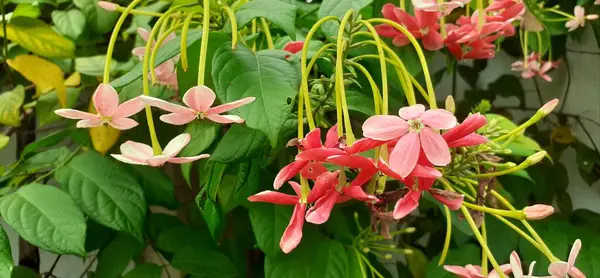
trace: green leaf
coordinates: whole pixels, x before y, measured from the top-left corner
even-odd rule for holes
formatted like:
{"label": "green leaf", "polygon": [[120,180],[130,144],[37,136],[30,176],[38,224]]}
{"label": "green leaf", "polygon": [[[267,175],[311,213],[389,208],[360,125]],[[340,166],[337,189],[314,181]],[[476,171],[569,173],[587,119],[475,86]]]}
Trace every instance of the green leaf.
{"label": "green leaf", "polygon": [[242,5],[236,13],[236,17],[239,27],[244,26],[252,21],[253,19],[258,17],[267,19],[279,27],[294,40],[296,34],[295,29],[296,11],[297,9],[295,5],[288,4],[278,0],[254,0]]}
{"label": "green leaf", "polygon": [[142,235],[144,219],[146,215],[147,205],[144,197],[142,188],[126,169],[110,160],[94,152],[85,152],[76,156],[66,165],[57,170],[56,178],[64,190],[68,192],[83,211],[93,219],[106,226],[116,230],[128,233],[142,241]]}
{"label": "green leaf", "polygon": [[[478,265],[481,261],[481,252],[479,247],[472,244],[468,244],[461,247],[457,249],[449,249],[446,260],[444,265],[453,265],[464,266],[468,264]],[[439,254],[431,259],[426,272],[426,277],[435,278],[453,278],[457,276],[447,271],[441,266],[437,265],[439,261],[440,256]]]}
{"label": "green leaf", "polygon": [[11,0],[7,2],[9,2],[17,4],[30,4],[41,3],[48,4],[53,6],[57,6],[58,4],[56,0]]}
{"label": "green leaf", "polygon": [[73,130],[67,129],[45,136],[39,139],[34,142],[29,144],[25,147],[21,153],[21,158],[24,158],[45,148],[52,147],[63,141]]}
{"label": "green leaf", "polygon": [[139,166],[131,166],[137,174],[138,180],[142,187],[147,204],[151,206],[154,205],[162,206],[171,209],[176,209],[180,206],[175,197],[173,181],[159,168]]}
{"label": "green leaf", "polygon": [[145,224],[145,232],[148,236],[151,241],[158,241],[159,235],[164,231],[176,227],[182,226],[185,224],[181,220],[174,216],[169,214],[161,213],[153,213],[149,214]]}
{"label": "green leaf", "polygon": [[[104,68],[106,59],[106,55],[95,55],[97,56],[83,57],[79,57],[75,59],[75,71],[76,71],[84,75],[99,77],[103,75]],[[113,59],[111,60],[110,71],[111,75],[117,74],[119,72],[118,68],[121,64],[117,61]],[[141,93],[137,91],[138,95]]]}
{"label": "green leaf", "polygon": [[202,215],[207,225],[213,240],[217,241],[221,235],[225,224],[225,217],[219,204],[208,198],[207,198],[205,202],[204,206],[202,210]]}
{"label": "green leaf", "polygon": [[87,252],[89,252],[104,248],[113,240],[118,232],[100,224],[92,219],[88,218],[86,222],[87,227],[86,234],[86,238],[85,247]]}
{"label": "green leaf", "polygon": [[[511,155],[518,156],[528,156],[542,150],[541,146],[534,140],[524,135],[518,137],[507,146],[507,150],[508,149],[512,151]],[[496,125],[504,130],[509,131],[517,128],[517,125],[505,117],[497,114],[488,113],[490,114],[485,114],[488,123],[495,119],[499,122]],[[504,139],[503,141],[496,142],[501,146],[505,141]]]}
{"label": "green leaf", "polygon": [[85,255],[84,243],[86,226],[83,214],[77,207],[72,198],[56,187],[34,183],[22,187],[15,192],[0,199],[0,212],[5,221],[24,239],[32,244],[57,254],[66,254]]}
{"label": "green leaf", "polygon": [[[550,11],[546,11],[542,6],[540,6],[537,0],[525,0],[522,2],[526,5],[526,10],[533,15],[544,26],[544,30],[550,33],[550,35],[559,35],[569,33],[565,25],[565,21],[559,20],[565,17],[563,15],[559,15],[555,13]],[[560,5],[560,9],[569,13],[573,13],[572,7],[569,11],[564,10],[568,5],[563,5],[565,2],[563,0],[563,4]],[[565,3],[571,4],[574,4],[574,1],[569,1]],[[538,52],[538,49],[534,49],[534,51]]]}
{"label": "green leaf", "polygon": [[251,203],[249,210],[251,223],[254,234],[256,238],[257,244],[264,253],[268,256],[277,256],[282,254],[279,244],[280,239],[290,220],[292,210],[291,207],[262,203]]}
{"label": "green leaf", "polygon": [[10,138],[9,136],[3,134],[3,133],[1,134],[0,135],[0,150],[2,150],[4,148],[9,144]]}
{"label": "green leaf", "polygon": [[[178,154],[182,157],[193,156],[198,155],[207,150],[217,137],[221,127],[220,125],[209,121],[194,121],[186,126],[184,133],[187,133],[191,135],[191,139],[187,146]],[[189,179],[191,170],[193,163],[181,164],[181,169],[184,177],[188,183],[190,183]]]}
{"label": "green leaf", "polygon": [[155,264],[146,263],[142,264],[136,265],[137,266],[122,277],[124,278],[161,278],[162,272],[162,267]]}
{"label": "green leaf", "polygon": [[216,92],[222,102],[229,102],[248,97],[253,97],[257,99],[252,103],[238,108],[233,113],[242,117],[249,128],[257,129],[265,133],[272,146],[276,146],[279,134],[292,109],[292,102],[296,95],[299,84],[299,70],[296,62],[285,60],[286,52],[282,51],[264,50],[254,53],[244,45],[239,45],[236,51],[232,51],[231,46],[222,46],[214,55],[212,75],[216,86]]}
{"label": "green leaf", "polygon": [[173,267],[200,278],[210,278],[217,277],[221,278],[238,277],[236,267],[227,256],[220,252],[209,248],[188,248],[176,253],[171,263]]}
{"label": "green leaf", "polygon": [[485,219],[486,224],[486,228],[487,234],[489,239],[495,239],[502,238],[502,240],[489,240],[488,245],[490,249],[499,262],[507,261],[509,257],[511,252],[517,250],[517,246],[519,235],[513,230],[505,224],[501,222],[491,215],[487,215]]}
{"label": "green leaf", "polygon": [[[552,221],[544,225],[533,225],[536,231],[553,254],[562,260],[567,261],[567,257],[569,250],[568,245],[572,243],[569,239],[568,233],[569,233],[571,229],[570,225]],[[550,263],[548,259],[536,248],[534,247],[527,241],[521,237],[519,237],[519,254],[522,260],[530,262],[532,261],[536,261],[535,269],[544,274]],[[549,226],[554,227],[551,230]]]}
{"label": "green leaf", "polygon": [[78,9],[72,9],[68,11],[60,11],[56,10],[51,13],[53,23],[60,33],[72,39],[77,39],[83,32],[85,28],[85,24],[86,20],[85,16]]}
{"label": "green leaf", "polygon": [[9,239],[2,226],[0,224],[0,277],[9,277],[14,266],[11,249],[10,243]]}
{"label": "green leaf", "polygon": [[[61,108],[58,98],[56,93],[51,92],[40,97],[36,105],[36,109],[38,121],[38,124],[40,127],[57,121],[63,118],[55,114],[54,111]],[[82,88],[75,88],[67,87],[67,107],[69,108],[74,106],[79,96],[82,91]]]}
{"label": "green leaf", "polygon": [[98,263],[96,268],[94,277],[103,278],[114,278],[121,277],[122,274],[135,255],[141,251],[142,247],[138,241],[127,234],[119,233],[106,247],[101,250],[98,256]]}
{"label": "green leaf", "polygon": [[8,91],[0,94],[0,124],[9,126],[18,127],[21,125],[20,110],[25,98],[25,91],[23,86],[17,85],[12,91]]}
{"label": "green leaf", "polygon": [[[27,17],[13,17],[7,27],[7,38],[13,42],[18,44],[22,47],[38,55],[50,58],[63,58],[75,56],[75,44],[71,41],[63,37],[54,31],[52,27],[40,20]],[[0,30],[0,36],[5,37],[4,33]]]}
{"label": "green leaf", "polygon": [[233,125],[227,132],[219,142],[210,159],[220,162],[226,163],[230,163],[251,158],[255,152],[265,145],[266,137],[261,131],[249,128],[242,125]]}
{"label": "green leaf", "polygon": [[[354,19],[358,16],[360,10],[368,6],[373,0],[323,0],[318,12],[318,17],[323,18],[331,15],[339,17],[341,19],[350,9],[354,9]],[[335,39],[337,36],[339,27],[339,23],[330,21],[322,25],[321,29],[326,36],[330,39]]]}
{"label": "green leaf", "polygon": [[[218,200],[225,213],[228,213],[240,205],[247,204],[247,197],[256,192],[261,183],[261,169],[263,164],[260,158],[258,158],[251,161],[240,162],[235,176],[229,175],[226,176],[223,183],[219,188],[218,194],[219,198]],[[228,179],[230,177],[233,179]]]}
{"label": "green leaf", "polygon": [[[19,4],[12,13],[12,17],[20,17],[20,16],[33,18],[37,18],[39,17],[41,13],[39,5],[34,3],[32,4]],[[8,16],[7,19],[8,21]]]}
{"label": "green leaf", "polygon": [[420,250],[416,248],[410,248],[412,254],[406,256],[407,263],[410,271],[414,278],[424,278],[427,268],[429,262],[427,256]]}
{"label": "green leaf", "polygon": [[[186,92],[188,89],[197,85],[200,48],[201,41],[198,40],[191,44],[188,43],[187,53],[188,68],[186,72],[183,68],[181,60],[177,65],[177,78],[180,92]],[[225,44],[231,45],[230,36],[222,32],[214,32],[209,33],[209,40],[207,50],[205,74],[205,85],[211,88],[214,88],[214,82],[211,73],[214,64],[209,61],[212,61],[215,53],[219,48]]]}
{"label": "green leaf", "polygon": [[360,113],[367,117],[375,114],[373,98],[372,94],[369,96],[358,91],[348,90],[346,99],[348,104],[348,109],[351,111]]}
{"label": "green leaf", "polygon": [[88,23],[96,33],[100,34],[104,34],[112,31],[118,18],[120,15],[120,13],[107,11],[97,5],[98,0],[73,0],[73,2],[83,13]]}
{"label": "green leaf", "polygon": [[17,266],[14,268],[13,269],[10,277],[13,278],[38,278],[42,277],[28,267],[21,266]]}
{"label": "green leaf", "polygon": [[71,152],[65,147],[61,147],[54,149],[50,149],[46,151],[38,153],[30,157],[19,163],[12,169],[1,178],[0,177],[0,181],[11,177],[17,174],[30,174],[51,168],[55,167],[62,162],[69,156]]}

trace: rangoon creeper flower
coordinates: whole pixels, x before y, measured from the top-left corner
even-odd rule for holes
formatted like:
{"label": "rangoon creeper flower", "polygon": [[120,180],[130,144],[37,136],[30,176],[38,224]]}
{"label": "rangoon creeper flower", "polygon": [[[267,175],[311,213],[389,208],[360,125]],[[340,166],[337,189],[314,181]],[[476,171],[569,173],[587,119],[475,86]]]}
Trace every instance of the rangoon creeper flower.
{"label": "rangoon creeper flower", "polygon": [[442,136],[447,143],[449,148],[464,147],[473,146],[482,144],[488,142],[488,139],[484,136],[475,133],[477,130],[487,124],[487,121],[485,117],[479,113],[477,113],[468,116],[462,123],[447,131]]}
{"label": "rangoon creeper flower", "polygon": [[453,114],[443,109],[432,109],[425,111],[425,107],[420,104],[416,104],[409,107],[404,107],[399,110],[399,116],[387,115],[378,115],[368,118],[363,125],[363,135],[368,138],[381,141],[389,141],[400,138],[390,155],[390,167],[403,178],[407,177],[413,170],[417,164],[422,149],[428,161],[437,166],[444,166],[450,163],[451,159],[450,152],[447,144],[443,137],[439,134],[438,129],[448,129],[452,128],[456,125],[457,121]]}
{"label": "rangoon creeper flower", "polygon": [[169,142],[160,155],[155,155],[151,146],[133,141],[127,141],[120,146],[121,154],[111,154],[111,156],[120,161],[125,163],[139,165],[146,165],[154,167],[162,166],[167,162],[180,164],[183,163],[187,163],[204,158],[210,157],[210,154],[203,154],[192,157],[176,157],[179,152],[188,144],[191,138],[189,134],[184,133],[177,136]]}
{"label": "rangoon creeper flower", "polygon": [[189,89],[183,97],[183,101],[188,107],[171,103],[160,99],[148,96],[140,96],[141,100],[148,104],[172,113],[160,116],[160,118],[163,122],[175,125],[184,125],[196,119],[202,119],[206,118],[214,122],[223,124],[232,123],[244,123],[243,119],[235,115],[220,115],[221,113],[226,112],[252,102],[255,100],[255,97],[250,97],[217,106],[211,108],[216,98],[215,93],[209,88],[205,86],[196,86]]}
{"label": "rangoon creeper flower", "polygon": [[465,5],[471,2],[471,0],[456,0],[439,2],[436,0],[412,0],[413,7],[420,10],[430,12],[440,12],[444,15],[448,15],[455,9],[461,7],[461,9]]}
{"label": "rangoon creeper flower", "polygon": [[60,109],[53,111],[58,115],[70,119],[78,119],[76,126],[79,128],[88,128],[100,126],[108,124],[116,129],[123,130],[131,129],[139,124],[129,117],[141,111],[146,105],[137,97],[127,101],[119,105],[119,98],[117,93],[111,85],[107,84],[100,84],[97,88],[92,98],[95,109],[98,113],[94,114],[72,109]]}
{"label": "rangoon creeper flower", "polygon": [[570,252],[567,262],[555,262],[551,263],[548,269],[549,274],[551,274],[553,278],[562,278],[567,276],[574,278],[585,278],[586,276],[578,269],[574,265],[582,245],[581,240],[577,239],[574,243]]}
{"label": "rangoon creeper flower", "polygon": [[584,27],[585,25],[585,21],[588,20],[597,20],[599,16],[595,14],[585,16],[585,9],[581,6],[576,6],[574,9],[574,18],[570,20],[568,20],[565,24],[569,31],[573,31],[580,27]]}
{"label": "rangoon creeper flower", "polygon": [[[500,276],[495,270],[491,270],[487,276],[483,275],[482,271],[480,266],[468,264],[464,267],[455,265],[444,265],[444,269],[456,275],[461,278],[499,278]],[[510,274],[512,270],[510,264],[506,264],[500,266],[500,267],[504,274]]]}
{"label": "rangoon creeper flower", "polygon": [[495,16],[501,17],[505,22],[508,21],[520,20],[526,11],[525,6],[521,0],[494,0],[489,6],[484,9],[488,12],[493,12]]}
{"label": "rangoon creeper flower", "polygon": [[549,82],[553,80],[547,73],[552,69],[557,68],[561,61],[554,61],[556,62],[548,61],[541,61],[538,53],[531,53],[527,59],[527,65],[523,60],[519,60],[511,64],[511,71],[521,71],[521,77],[525,79],[531,78],[537,75]]}
{"label": "rangoon creeper flower", "polygon": [[512,273],[514,277],[515,278],[537,278],[531,275],[533,275],[533,269],[535,265],[535,261],[531,262],[530,266],[529,267],[529,272],[525,277],[523,273],[521,261],[518,255],[515,251],[513,251],[510,256],[510,264]]}
{"label": "rangoon creeper flower", "polygon": [[528,220],[540,220],[545,218],[553,214],[554,213],[554,209],[552,206],[540,204],[535,204],[537,205],[530,206],[526,206],[523,210],[523,211],[526,215]]}
{"label": "rangoon creeper flower", "polygon": [[293,41],[288,43],[284,46],[283,50],[289,52],[293,54],[295,54],[299,52],[303,49],[304,45],[304,41]]}
{"label": "rangoon creeper flower", "polygon": [[[421,39],[424,48],[431,51],[440,50],[443,46],[443,39],[438,31],[440,27],[438,23],[441,13],[439,12],[430,12],[422,10],[415,10],[415,18],[401,9],[389,3],[383,6],[382,13],[385,18],[393,21],[406,27],[407,30],[417,39]],[[409,39],[402,33],[393,27],[385,24],[375,26],[375,27],[378,34],[384,37],[393,38],[393,44],[399,47],[405,46],[410,43]]]}
{"label": "rangoon creeper flower", "polygon": [[[166,61],[157,67],[155,67],[155,73],[158,80],[158,83],[164,85],[172,87],[176,92],[178,89],[177,74],[176,76],[175,66],[179,57],[177,56],[172,59]],[[145,51],[145,46],[137,47],[132,50],[132,54],[138,56],[141,61],[144,57]],[[148,31],[142,28],[137,29],[139,35],[146,42],[148,41],[150,34]],[[170,33],[164,40],[162,45],[158,46],[159,47],[172,40],[176,37],[175,33]],[[156,41],[152,42],[152,47],[156,47]]]}
{"label": "rangoon creeper flower", "polygon": [[103,1],[98,1],[98,6],[107,11],[116,11],[117,7],[119,7],[120,6],[116,4],[111,2]]}

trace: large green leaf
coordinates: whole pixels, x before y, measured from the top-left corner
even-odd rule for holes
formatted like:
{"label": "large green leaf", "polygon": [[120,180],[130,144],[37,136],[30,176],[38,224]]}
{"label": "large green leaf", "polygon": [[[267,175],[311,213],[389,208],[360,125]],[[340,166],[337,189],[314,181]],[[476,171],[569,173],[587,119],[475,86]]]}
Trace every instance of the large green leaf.
{"label": "large green leaf", "polygon": [[[178,155],[184,157],[198,155],[207,150],[216,139],[221,127],[221,125],[208,121],[194,121],[186,126],[184,133],[188,133],[192,136],[190,142]],[[188,184],[190,183],[190,176],[193,163],[181,164],[181,171]]]}
{"label": "large green leaf", "polygon": [[220,162],[229,163],[250,158],[255,152],[265,145],[266,137],[261,131],[253,129],[240,125],[233,125],[227,132],[219,142],[215,150],[211,156],[211,159]]}
{"label": "large green leaf", "polygon": [[85,255],[84,243],[86,226],[83,214],[70,196],[53,186],[38,184],[33,183],[22,187],[14,193],[5,196],[0,199],[0,212],[3,218],[22,238],[39,247],[58,254],[66,254]]}
{"label": "large green leaf", "polygon": [[242,117],[249,128],[257,129],[265,133],[273,146],[277,144],[279,134],[292,108],[292,102],[296,95],[299,84],[299,71],[296,58],[290,61],[284,58],[288,55],[283,51],[263,50],[255,53],[243,45],[239,45],[236,51],[232,51],[231,46],[222,46],[214,55],[212,75],[216,86],[216,92],[222,102],[229,102],[248,97],[255,97],[256,99],[253,103],[237,108],[235,113]]}
{"label": "large green leaf", "polygon": [[[40,20],[27,17],[13,17],[7,27],[7,33],[6,37],[13,42],[18,44],[22,47],[38,55],[51,58],[74,57],[75,44],[71,41],[63,37],[54,31],[52,27]],[[0,37],[5,37],[5,35],[0,28]]]}
{"label": "large green leaf", "polygon": [[71,195],[82,210],[94,220],[108,227],[131,234],[141,242],[144,219],[146,215],[147,206],[141,186],[124,167],[117,165],[112,161],[94,152],[84,152],[74,157],[71,161],[56,172],[56,178],[65,190]]}
{"label": "large green leaf", "polygon": [[24,101],[25,97],[25,92],[23,86],[17,85],[13,90],[5,92],[0,95],[0,124],[3,125],[18,127],[21,125],[20,113],[21,107]]}
{"label": "large green leaf", "polygon": [[162,267],[156,264],[144,263],[145,264],[140,264],[135,267],[135,268],[128,272],[122,277],[125,278],[161,278],[162,271]]}
{"label": "large green leaf", "polygon": [[290,220],[292,208],[278,205],[258,203],[253,203],[250,207],[250,218],[253,231],[256,237],[257,244],[263,252],[269,256],[277,256],[282,254],[279,244],[280,239]]}
{"label": "large green leaf", "polygon": [[25,147],[21,153],[21,158],[25,158],[31,154],[38,152],[42,149],[54,146],[59,143],[63,141],[73,130],[69,129],[65,129],[52,134],[50,134],[37,140],[34,142],[29,144]]}
{"label": "large green leaf", "polygon": [[1,224],[0,226],[0,277],[9,277],[14,266],[11,249],[10,243],[9,239]]}
{"label": "large green leaf", "polygon": [[[333,15],[339,17],[340,19],[352,8],[354,12],[353,16],[355,17],[359,15],[359,11],[370,4],[373,0],[323,0],[318,12],[318,17],[322,18]],[[324,24],[323,24],[321,28],[324,34],[330,39],[336,39],[339,27],[339,23],[330,21]]]}
{"label": "large green leaf", "polygon": [[94,277],[103,278],[114,278],[121,277],[122,274],[136,254],[140,252],[142,248],[141,244],[138,241],[127,234],[119,233],[106,247],[101,250],[98,256],[98,263],[95,272]]}
{"label": "large green leaf", "polygon": [[206,248],[188,248],[176,253],[171,263],[172,266],[185,272],[194,275],[194,277],[211,278],[215,277],[224,278],[228,278],[239,277],[235,266],[232,262],[225,254],[213,249],[204,247]]}
{"label": "large green leaf", "polygon": [[[481,261],[481,252],[479,247],[472,244],[468,244],[461,247],[457,249],[449,249],[444,265],[453,265],[464,266],[468,264],[478,265]],[[426,271],[426,277],[431,278],[453,278],[457,276],[445,270],[442,266],[438,266],[440,255],[438,255],[432,259],[431,259]]]}
{"label": "large green leaf", "polygon": [[[509,144],[506,148],[512,151],[511,155],[518,156],[528,156],[542,150],[541,146],[534,140],[522,134]],[[490,113],[485,115],[488,123],[495,119],[499,122],[497,126],[504,130],[509,131],[517,128],[517,125],[505,117],[497,114]],[[504,140],[496,143],[501,145],[506,141]]]}
{"label": "large green leaf", "polygon": [[[191,44],[188,43],[187,52],[187,61],[188,67],[187,71],[183,69],[181,59],[177,66],[177,78],[180,92],[184,93],[190,88],[197,85],[200,49],[201,41],[198,40]],[[215,53],[219,48],[225,44],[231,45],[230,36],[222,32],[211,32],[209,35],[209,40],[207,49],[205,75],[205,85],[211,88],[215,87],[211,73],[213,65],[212,61]]]}
{"label": "large green leaf", "polygon": [[38,153],[22,161],[19,161],[16,166],[4,175],[0,180],[1,181],[7,179],[16,175],[22,175],[31,174],[45,170],[55,167],[62,162],[68,157],[71,152],[65,147],[61,147],[59,148],[46,150],[46,151]]}
{"label": "large green leaf", "polygon": [[156,247],[162,251],[174,254],[183,252],[188,249],[216,249],[217,247],[210,235],[208,230],[204,229],[196,229],[186,226],[181,225],[165,229],[165,230],[160,233],[156,241]]}
{"label": "large green leaf", "polygon": [[295,5],[288,4],[278,0],[254,0],[242,5],[236,13],[236,17],[238,22],[238,26],[244,26],[252,21],[252,19],[259,17],[265,18],[271,21],[279,27],[293,39],[295,39],[296,29],[295,31],[296,9],[297,9]]}
{"label": "large green leaf", "polygon": [[148,205],[156,205],[163,206],[170,209],[175,209],[180,206],[175,197],[173,181],[159,168],[139,166],[131,166],[137,174],[138,179],[143,189],[145,198]]}
{"label": "large green leaf", "polygon": [[88,23],[96,33],[100,34],[104,34],[112,31],[118,18],[120,14],[119,13],[107,11],[97,5],[98,0],[74,0],[73,3],[82,11],[86,18]]}
{"label": "large green leaf", "polygon": [[76,9],[72,9],[68,11],[60,11],[56,10],[51,13],[52,20],[56,28],[64,35],[72,39],[78,38],[84,30],[85,28],[86,19],[82,12]]}

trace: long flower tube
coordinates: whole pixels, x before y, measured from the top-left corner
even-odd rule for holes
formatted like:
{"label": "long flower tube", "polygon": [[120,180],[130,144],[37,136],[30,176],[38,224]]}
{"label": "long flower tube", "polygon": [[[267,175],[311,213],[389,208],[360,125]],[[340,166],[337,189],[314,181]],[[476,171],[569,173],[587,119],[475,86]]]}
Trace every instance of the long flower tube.
{"label": "long flower tube", "polygon": [[156,66],[155,68],[156,58],[157,54],[160,48],[159,46],[161,46],[164,42],[170,35],[170,34],[183,27],[183,23],[180,23],[170,28],[160,35],[160,36],[156,42],[156,45],[152,50],[150,57],[150,70],[151,80],[153,84],[157,83]]}
{"label": "long flower tube", "polygon": [[[355,140],[355,138],[352,130],[348,107],[346,99],[344,79],[343,76],[343,61],[345,57],[345,39],[344,35],[346,28],[346,26],[350,20],[353,14],[353,10],[351,8],[345,15],[341,21],[337,36],[337,51],[335,71],[336,104],[336,108],[338,111],[337,115],[338,127],[338,135],[341,136],[345,131],[347,143],[350,146]],[[353,29],[351,25],[349,29]],[[342,129],[342,121],[344,127]]]}
{"label": "long flower tube", "polygon": [[187,49],[187,36],[190,25],[194,16],[197,12],[198,11],[192,11],[192,12],[188,14],[188,15],[184,21],[182,30],[181,34],[180,47],[180,59],[183,70],[187,72],[188,68]]}
{"label": "long flower tube", "polygon": [[364,20],[360,20],[359,23],[365,26],[369,31],[373,39],[378,51],[378,55],[382,80],[382,91],[383,95],[382,104],[382,114],[388,114],[389,104],[387,72],[386,58],[385,56],[384,49],[385,45],[377,33],[375,28],[368,22]]}
{"label": "long flower tube", "polygon": [[232,50],[236,51],[238,39],[238,31],[237,20],[235,15],[232,9],[228,6],[223,6],[222,9],[226,12],[228,17],[230,21],[232,32]]}
{"label": "long flower tube", "polygon": [[208,44],[210,29],[210,0],[204,0],[202,8],[203,8],[203,24],[202,33],[199,62],[198,76],[197,85],[200,86],[204,85],[205,77],[206,64],[206,60]]}

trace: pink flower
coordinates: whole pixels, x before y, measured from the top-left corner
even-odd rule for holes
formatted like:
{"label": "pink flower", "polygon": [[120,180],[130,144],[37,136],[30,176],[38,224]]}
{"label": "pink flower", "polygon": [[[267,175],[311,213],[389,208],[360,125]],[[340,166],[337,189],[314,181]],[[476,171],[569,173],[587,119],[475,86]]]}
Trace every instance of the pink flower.
{"label": "pink flower", "polygon": [[117,129],[122,130],[130,129],[138,125],[136,121],[129,118],[143,109],[146,105],[138,98],[134,98],[119,105],[119,98],[117,93],[111,85],[107,84],[100,84],[97,88],[92,98],[97,114],[90,113],[72,109],[60,109],[53,111],[58,115],[70,119],[78,119],[76,126],[79,128],[88,128],[95,127],[107,124]]}
{"label": "pink flower", "polygon": [[550,273],[553,277],[560,278],[568,276],[575,278],[585,278],[586,276],[578,269],[574,265],[582,245],[581,240],[577,239],[574,243],[569,255],[567,262],[552,262],[548,268],[549,275]]}
{"label": "pink flower", "polygon": [[512,273],[514,277],[515,278],[538,278],[531,275],[533,275],[533,269],[535,265],[535,261],[531,262],[529,269],[529,273],[525,277],[523,273],[521,261],[518,255],[514,250],[510,255],[510,264]]}
{"label": "pink flower", "polygon": [[526,10],[524,4],[519,0],[495,0],[492,4],[486,7],[485,11],[490,12],[494,12],[496,16],[500,16],[504,22],[508,21],[512,22],[512,21],[521,19]]}
{"label": "pink flower", "polygon": [[550,61],[545,62],[541,60],[538,53],[532,52],[527,59],[527,64],[523,61],[519,60],[511,64],[511,71],[521,71],[521,77],[525,79],[531,78],[535,76],[539,76],[551,83],[552,79],[547,73],[552,69],[557,68],[560,62],[558,61],[554,62]]}
{"label": "pink flower", "polygon": [[400,138],[390,156],[390,165],[392,169],[405,179],[413,170],[418,161],[421,150],[423,150],[428,161],[437,166],[444,166],[450,163],[451,158],[447,143],[436,129],[448,129],[453,128],[456,124],[456,119],[452,113],[442,109],[431,109],[425,112],[425,107],[420,104],[416,104],[409,107],[404,107],[399,110],[400,117],[391,115],[381,115],[373,116],[366,120],[363,125],[363,135],[374,140],[388,141]]}
{"label": "pink flower", "polygon": [[303,49],[304,45],[304,42],[302,41],[293,41],[288,43],[284,46],[283,50],[289,52],[293,54],[295,54],[299,52]]}
{"label": "pink flower", "polygon": [[[164,85],[172,87],[176,91],[178,90],[178,86],[175,66],[179,57],[177,56],[172,59],[166,61],[157,67],[155,67],[155,73],[158,80],[158,83]],[[145,46],[137,47],[132,50],[132,54],[138,56],[142,60],[144,56],[145,52]],[[148,31],[142,28],[137,28],[138,33],[143,40],[147,42],[149,38],[150,34]],[[163,45],[168,42],[172,40],[176,37],[175,33],[170,33],[163,42]],[[156,41],[152,42],[152,47],[155,47]]]}
{"label": "pink flower", "polygon": [[574,9],[574,18],[571,19],[566,22],[565,27],[567,27],[569,31],[573,31],[580,27],[584,27],[585,25],[585,21],[588,20],[594,20],[598,19],[598,15],[594,14],[585,16],[585,9],[581,6],[576,6]]}
{"label": "pink flower", "polygon": [[[453,265],[444,265],[444,269],[456,275],[461,278],[496,278],[500,277],[498,273],[494,270],[489,272],[488,276],[482,275],[481,266],[468,264],[465,267]],[[512,270],[510,264],[506,264],[500,266],[500,267],[504,274],[510,274]]]}
{"label": "pink flower", "polygon": [[148,165],[153,167],[162,166],[167,162],[180,164],[183,163],[187,163],[204,158],[210,157],[210,154],[203,154],[192,157],[174,157],[189,143],[191,136],[185,133],[177,136],[169,142],[160,155],[155,155],[151,146],[133,141],[127,141],[120,146],[121,154],[110,154],[116,159],[125,163],[139,165]]}
{"label": "pink flower", "polygon": [[[438,21],[441,15],[441,12],[431,12],[420,10],[415,10],[415,18],[392,4],[388,3],[383,6],[382,13],[385,18],[393,21],[405,26],[408,31],[416,38],[422,40],[423,47],[428,50],[433,51],[441,49],[443,46],[443,37],[438,33],[439,28]],[[378,34],[384,37],[393,38],[393,44],[399,47],[407,45],[410,42],[405,35],[391,26],[383,24],[381,25],[375,26]]]}
{"label": "pink flower", "polygon": [[453,0],[446,2],[439,3],[437,0],[412,0],[413,7],[420,10],[430,12],[442,12],[442,15],[448,15],[455,9],[461,7],[461,9],[465,5],[471,2],[471,0]]}
{"label": "pink flower", "polygon": [[97,5],[107,11],[116,11],[116,10],[119,6],[117,4],[105,1],[98,1]]}
{"label": "pink flower", "polygon": [[[294,210],[291,219],[280,240],[280,247],[284,253],[288,253],[295,249],[300,242],[302,237],[302,228],[304,223],[307,204],[314,203],[331,189],[333,183],[337,183],[337,173],[331,173],[327,172],[318,177],[313,187],[304,202],[301,197],[301,187],[298,183],[291,181],[289,183],[295,191],[296,196],[286,194],[274,191],[267,190],[248,197],[249,202],[263,202],[284,205],[294,205]],[[319,205],[324,207],[324,204]]]}
{"label": "pink flower", "polygon": [[484,136],[475,133],[477,130],[487,124],[487,121],[485,117],[478,113],[468,116],[462,123],[447,131],[442,136],[447,143],[450,148],[473,146],[479,145],[488,142],[488,139]]}
{"label": "pink flower", "polygon": [[535,204],[537,205],[530,206],[526,206],[523,210],[526,215],[528,220],[540,220],[545,218],[553,214],[554,213],[554,209],[552,206],[540,204]]}
{"label": "pink flower", "polygon": [[184,125],[196,119],[202,119],[206,118],[214,122],[226,124],[229,123],[241,123],[245,121],[237,115],[220,115],[221,113],[226,112],[252,102],[256,99],[254,97],[250,97],[217,106],[211,108],[216,98],[215,93],[209,88],[205,86],[196,86],[189,89],[183,97],[183,101],[188,107],[171,103],[157,98],[146,96],[140,96],[141,99],[148,104],[162,109],[171,113],[159,117],[163,122],[175,125]]}

